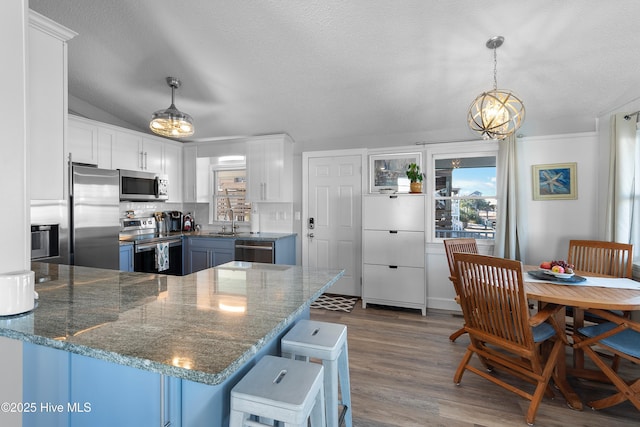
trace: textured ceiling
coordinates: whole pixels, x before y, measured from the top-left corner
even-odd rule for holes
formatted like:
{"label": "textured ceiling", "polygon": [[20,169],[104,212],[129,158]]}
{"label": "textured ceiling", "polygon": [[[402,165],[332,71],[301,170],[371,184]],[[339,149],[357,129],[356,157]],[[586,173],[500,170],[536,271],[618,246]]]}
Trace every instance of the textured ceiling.
{"label": "textured ceiling", "polygon": [[455,0],[307,0],[303,1],[199,0],[181,2],[162,0],[29,0],[31,8],[79,33],[69,44],[69,94],[130,124],[132,128],[146,131],[151,114],[170,105],[170,91],[164,77],[178,76],[184,84],[176,93],[176,107],[194,117],[196,133],[191,140],[205,141],[223,137],[287,132],[297,141],[346,140],[370,135],[419,134],[431,140],[447,141],[476,138],[466,125],[466,112],[473,98],[493,86],[493,53],[484,43],[495,34],[505,36],[505,44],[498,49],[498,87],[514,90],[524,102],[528,113],[520,132],[527,136],[594,131],[596,116],[640,97],[640,2],[636,0],[495,1]]}

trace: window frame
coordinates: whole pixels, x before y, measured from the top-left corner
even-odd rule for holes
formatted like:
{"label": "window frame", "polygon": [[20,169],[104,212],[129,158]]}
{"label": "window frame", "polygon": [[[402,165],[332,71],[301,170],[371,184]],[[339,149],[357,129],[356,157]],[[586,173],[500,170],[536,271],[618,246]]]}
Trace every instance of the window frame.
{"label": "window frame", "polygon": [[[217,199],[224,196],[218,196],[217,177],[217,172],[222,171],[226,171],[245,170],[245,195],[247,188],[246,189],[247,181],[246,182],[247,173],[246,162],[236,162],[238,163],[226,164],[211,164],[209,168],[209,183],[211,192],[208,196],[209,202],[209,223],[215,225],[230,225],[232,221],[230,220],[220,220],[216,218]],[[250,221],[248,214],[247,217],[244,221],[235,221],[237,225],[244,224],[248,225]],[[249,203],[248,211],[251,211],[251,202],[246,202],[246,198],[244,203]]]}
{"label": "window frame", "polygon": [[[496,196],[491,198],[496,200],[496,214],[499,210],[499,207],[502,202],[502,190],[498,181],[499,173],[499,142],[491,140],[487,141],[481,141],[454,142],[443,144],[439,144],[427,147],[425,158],[428,163],[425,172],[426,173],[424,191],[427,195],[426,200],[427,205],[426,210],[426,216],[428,235],[426,236],[429,243],[433,243],[442,244],[444,238],[436,237],[435,214],[436,190],[436,181],[435,177],[436,167],[436,160],[452,158],[495,157],[496,161]],[[478,239],[478,245],[484,245],[491,246],[495,244],[495,233],[493,239]],[[487,199],[488,197],[477,197],[480,199]]]}

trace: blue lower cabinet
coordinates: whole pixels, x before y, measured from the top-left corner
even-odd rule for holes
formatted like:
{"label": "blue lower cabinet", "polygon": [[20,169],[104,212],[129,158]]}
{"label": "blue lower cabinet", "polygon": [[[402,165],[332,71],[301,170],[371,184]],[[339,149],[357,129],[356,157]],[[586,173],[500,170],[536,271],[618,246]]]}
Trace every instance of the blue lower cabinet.
{"label": "blue lower cabinet", "polygon": [[70,396],[69,403],[76,406],[80,410],[70,414],[73,426],[123,426],[127,425],[138,426],[160,426],[162,402],[161,389],[161,376],[156,373],[119,365],[100,360],[73,354],[71,358]]}
{"label": "blue lower cabinet", "polygon": [[23,404],[26,405],[23,411],[22,427],[68,427],[70,423],[70,415],[67,409],[70,393],[69,375],[70,371],[70,353],[25,342],[23,346]]}
{"label": "blue lower cabinet", "polygon": [[235,250],[235,240],[224,238],[187,238],[185,262],[185,274],[189,274],[229,262],[234,260]]}
{"label": "blue lower cabinet", "polygon": [[[25,403],[35,404],[35,410],[23,412],[23,427],[66,427],[131,425],[155,427],[159,426],[162,417],[167,421],[175,415],[179,426],[180,416],[180,394],[171,391],[177,387],[176,383],[165,382],[165,394],[161,395],[161,382],[165,379],[159,374],[42,346],[25,343],[23,349],[23,398]],[[172,402],[162,400],[170,398],[178,402],[177,408]],[[171,407],[176,413],[171,414]]]}
{"label": "blue lower cabinet", "polygon": [[134,272],[134,261],[133,244],[127,244],[125,245],[120,245],[119,260],[119,268],[121,271]]}

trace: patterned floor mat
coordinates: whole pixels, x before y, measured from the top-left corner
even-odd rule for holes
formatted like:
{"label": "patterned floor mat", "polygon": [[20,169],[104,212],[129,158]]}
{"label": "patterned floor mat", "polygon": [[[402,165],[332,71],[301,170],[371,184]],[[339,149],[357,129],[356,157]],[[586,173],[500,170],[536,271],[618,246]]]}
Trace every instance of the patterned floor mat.
{"label": "patterned floor mat", "polygon": [[359,298],[339,295],[323,294],[316,301],[311,304],[311,308],[331,310],[332,311],[340,311],[349,312],[352,310]]}

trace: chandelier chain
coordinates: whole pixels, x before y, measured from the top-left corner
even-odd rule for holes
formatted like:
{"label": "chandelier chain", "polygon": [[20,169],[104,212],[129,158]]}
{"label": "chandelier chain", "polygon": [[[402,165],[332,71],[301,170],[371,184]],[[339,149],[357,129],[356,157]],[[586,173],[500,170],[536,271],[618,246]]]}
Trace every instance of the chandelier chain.
{"label": "chandelier chain", "polygon": [[494,80],[494,90],[497,90],[497,48],[495,47],[493,48],[494,58],[494,76],[493,74]]}

